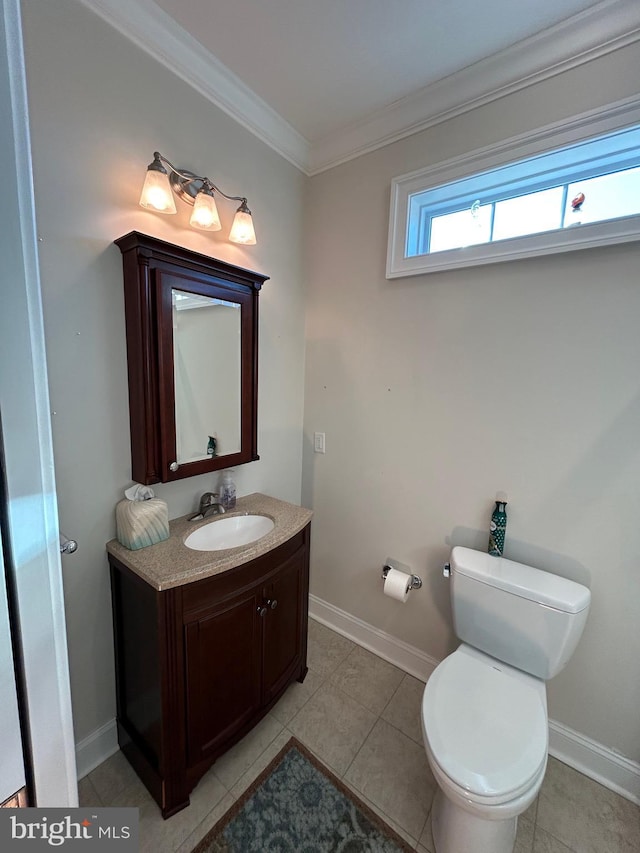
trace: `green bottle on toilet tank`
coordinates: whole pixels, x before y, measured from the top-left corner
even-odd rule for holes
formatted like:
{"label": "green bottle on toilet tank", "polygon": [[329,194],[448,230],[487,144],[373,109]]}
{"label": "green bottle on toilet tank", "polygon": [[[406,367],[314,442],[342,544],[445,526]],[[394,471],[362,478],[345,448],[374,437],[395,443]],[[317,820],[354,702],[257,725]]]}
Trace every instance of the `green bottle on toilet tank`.
{"label": "green bottle on toilet tank", "polygon": [[506,508],[507,503],[506,496],[502,493],[498,493],[494,510],[491,517],[489,541],[488,546],[488,553],[494,556],[502,557],[504,549],[507,519]]}

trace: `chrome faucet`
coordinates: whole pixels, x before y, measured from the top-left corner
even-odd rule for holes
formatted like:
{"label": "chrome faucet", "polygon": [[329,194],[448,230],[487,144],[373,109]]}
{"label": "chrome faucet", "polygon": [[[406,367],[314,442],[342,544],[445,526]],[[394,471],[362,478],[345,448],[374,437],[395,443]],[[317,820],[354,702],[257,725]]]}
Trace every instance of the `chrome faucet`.
{"label": "chrome faucet", "polygon": [[200,520],[211,514],[221,514],[225,513],[225,508],[219,503],[218,499],[219,495],[216,493],[206,492],[200,498],[199,511],[188,519],[190,521]]}

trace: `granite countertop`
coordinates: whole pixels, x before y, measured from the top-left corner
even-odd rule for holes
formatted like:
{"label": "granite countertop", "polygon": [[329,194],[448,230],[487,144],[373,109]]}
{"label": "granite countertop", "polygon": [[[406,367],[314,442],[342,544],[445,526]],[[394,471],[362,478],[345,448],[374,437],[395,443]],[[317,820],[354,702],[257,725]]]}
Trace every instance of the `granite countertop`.
{"label": "granite countertop", "polygon": [[[203,520],[191,522],[184,516],[170,521],[170,535],[167,540],[138,550],[129,550],[114,539],[107,543],[107,551],[158,591],[164,590],[214,576],[250,561],[281,545],[305,527],[310,521],[312,514],[311,510],[259,493],[238,498],[235,509],[220,516],[212,515]],[[252,543],[234,548],[216,551],[197,551],[185,546],[184,541],[187,536],[202,525],[216,520],[246,514],[262,515],[272,519],[275,526],[267,535]]]}

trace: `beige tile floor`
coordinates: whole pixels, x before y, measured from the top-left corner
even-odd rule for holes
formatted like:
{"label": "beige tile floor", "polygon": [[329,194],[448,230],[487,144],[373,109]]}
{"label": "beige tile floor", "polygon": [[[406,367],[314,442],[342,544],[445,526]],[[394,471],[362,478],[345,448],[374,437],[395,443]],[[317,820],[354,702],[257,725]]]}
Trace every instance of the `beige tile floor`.
{"label": "beige tile floor", "polygon": [[[304,684],[294,684],[272,710],[251,733],[217,761],[191,794],[191,805],[166,822],[122,754],[117,752],[80,782],[81,804],[89,806],[137,806],[140,810],[140,850],[156,853],[188,853],[250,784],[293,733],[418,851],[433,853],[429,816],[435,788],[422,745],[419,710],[424,684],[311,619],[309,631],[308,674]],[[640,849],[640,808],[551,757],[541,793],[519,822],[515,853],[637,853]]]}

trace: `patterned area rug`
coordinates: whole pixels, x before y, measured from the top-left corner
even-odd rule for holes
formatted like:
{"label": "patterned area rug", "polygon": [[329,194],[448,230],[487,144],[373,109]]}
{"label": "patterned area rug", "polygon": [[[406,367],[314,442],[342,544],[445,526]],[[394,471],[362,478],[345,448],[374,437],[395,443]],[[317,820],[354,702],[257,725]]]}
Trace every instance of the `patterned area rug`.
{"label": "patterned area rug", "polygon": [[194,849],[192,853],[395,853],[414,850],[364,804],[302,745],[292,737],[282,750],[244,794]]}

